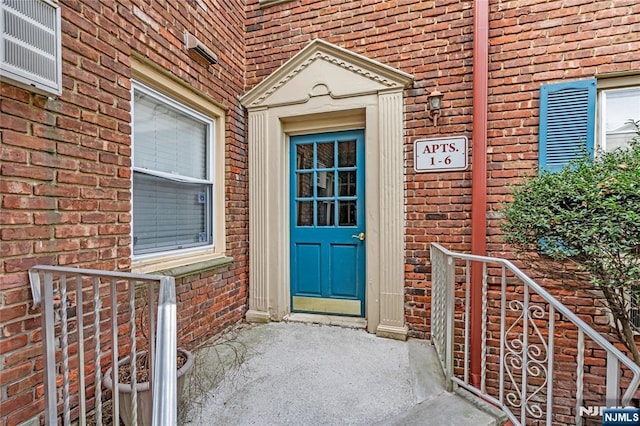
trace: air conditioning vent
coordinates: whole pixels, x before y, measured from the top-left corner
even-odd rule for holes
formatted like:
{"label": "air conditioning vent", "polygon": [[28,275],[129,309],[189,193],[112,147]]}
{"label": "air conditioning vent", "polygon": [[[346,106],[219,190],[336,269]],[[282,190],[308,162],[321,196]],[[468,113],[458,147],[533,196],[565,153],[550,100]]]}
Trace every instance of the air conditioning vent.
{"label": "air conditioning vent", "polygon": [[60,6],[48,0],[0,0],[0,33],[2,37],[0,44],[0,76],[16,84],[46,95],[60,95],[62,75],[61,70],[61,38],[60,29],[61,25]]}

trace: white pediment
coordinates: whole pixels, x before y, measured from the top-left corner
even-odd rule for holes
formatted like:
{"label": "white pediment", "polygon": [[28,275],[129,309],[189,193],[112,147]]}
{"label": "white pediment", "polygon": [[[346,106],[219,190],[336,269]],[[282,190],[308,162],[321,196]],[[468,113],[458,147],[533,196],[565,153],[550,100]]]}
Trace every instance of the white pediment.
{"label": "white pediment", "polygon": [[318,39],[316,39],[242,97],[241,102],[246,108],[259,107],[268,107],[304,103],[313,97],[328,96],[335,98],[344,98],[394,89],[399,90],[409,86],[413,79],[411,75],[347,50]]}

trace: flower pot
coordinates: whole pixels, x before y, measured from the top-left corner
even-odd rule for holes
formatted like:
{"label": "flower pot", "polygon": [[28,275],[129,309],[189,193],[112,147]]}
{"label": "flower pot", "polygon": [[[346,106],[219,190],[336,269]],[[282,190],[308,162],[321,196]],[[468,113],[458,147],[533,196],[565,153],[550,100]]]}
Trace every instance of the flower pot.
{"label": "flower pot", "polygon": [[[152,395],[150,391],[149,382],[136,383],[137,399],[137,424],[141,426],[150,426],[152,423]],[[119,412],[120,418],[125,426],[130,426],[132,423],[131,412],[132,400],[131,396],[132,392],[132,385],[129,383],[118,383],[119,401]],[[182,367],[177,370],[177,400],[179,407],[186,374],[193,365],[193,357],[192,353],[179,347],[177,352],[186,357],[186,361]],[[112,373],[112,368],[109,368],[105,374],[103,381],[105,387],[110,390],[113,390]],[[130,363],[130,357],[128,356],[118,361],[118,368],[122,365]],[[143,351],[136,356],[139,356],[147,352]]]}

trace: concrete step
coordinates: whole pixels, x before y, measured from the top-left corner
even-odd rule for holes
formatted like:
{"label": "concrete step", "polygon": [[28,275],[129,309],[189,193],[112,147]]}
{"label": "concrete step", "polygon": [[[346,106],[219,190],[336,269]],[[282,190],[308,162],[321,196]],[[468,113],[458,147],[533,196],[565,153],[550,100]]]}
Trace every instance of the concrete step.
{"label": "concrete step", "polygon": [[375,425],[380,426],[407,426],[431,424],[442,426],[495,426],[502,425],[507,419],[506,415],[499,410],[469,392],[460,389],[453,393],[447,392],[444,386],[444,378],[434,348],[422,340],[409,340],[409,360],[412,371],[413,388],[415,400],[415,405],[409,409],[391,416]]}
{"label": "concrete step", "polygon": [[378,426],[421,426],[426,424],[444,426],[498,426],[503,424],[506,420],[506,416],[496,416],[481,409],[464,397],[455,393],[445,392],[436,397],[417,404],[410,409],[406,411],[376,424]]}

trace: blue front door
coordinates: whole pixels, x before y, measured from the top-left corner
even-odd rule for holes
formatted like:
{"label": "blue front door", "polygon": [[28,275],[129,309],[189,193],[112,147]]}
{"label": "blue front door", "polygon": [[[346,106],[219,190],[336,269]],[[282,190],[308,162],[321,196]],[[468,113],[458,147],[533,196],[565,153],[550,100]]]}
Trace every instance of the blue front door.
{"label": "blue front door", "polygon": [[291,311],[364,316],[365,274],[365,237],[364,166],[364,131],[357,130],[297,136],[291,137],[290,151],[291,165],[290,192],[291,230]]}

